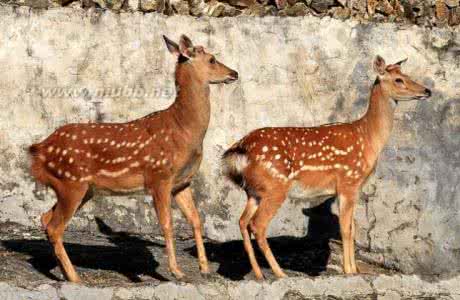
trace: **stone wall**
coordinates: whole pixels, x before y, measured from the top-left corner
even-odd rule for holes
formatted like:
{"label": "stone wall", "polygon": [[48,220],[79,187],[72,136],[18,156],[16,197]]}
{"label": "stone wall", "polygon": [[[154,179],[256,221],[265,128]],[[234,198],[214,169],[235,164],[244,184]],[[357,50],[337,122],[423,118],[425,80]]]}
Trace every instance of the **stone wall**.
{"label": "stone wall", "polygon": [[136,11],[161,13],[167,15],[182,15],[220,17],[244,15],[261,17],[268,16],[301,16],[312,15],[320,17],[329,16],[342,20],[352,19],[364,22],[393,22],[411,24],[432,27],[455,26],[460,24],[460,0],[0,0],[0,3],[42,9],[65,6],[82,8],[87,9],[110,10],[114,12],[131,12]]}
{"label": "stone wall", "polygon": [[[390,63],[409,57],[404,69],[407,73],[433,89],[434,95],[430,101],[401,103],[396,111],[394,132],[381,157],[377,170],[363,190],[356,216],[358,223],[358,244],[366,257],[409,273],[447,273],[460,271],[460,193],[459,189],[460,149],[460,33],[458,29],[439,29],[391,24],[368,24],[309,16],[300,18],[269,17],[260,19],[247,17],[198,19],[181,16],[166,17],[158,14],[118,13],[70,8],[33,10],[23,7],[0,6],[0,169],[0,222],[2,230],[22,230],[39,226],[39,215],[54,203],[55,197],[49,190],[35,184],[28,173],[27,146],[50,134],[56,127],[69,122],[104,121],[127,121],[168,106],[174,97],[173,69],[175,61],[163,46],[162,33],[176,40],[182,32],[189,35],[195,43],[204,45],[227,65],[239,71],[241,79],[233,85],[212,86],[212,119],[205,143],[204,160],[193,186],[207,237],[221,241],[240,238],[238,219],[245,204],[244,194],[222,177],[219,158],[227,147],[253,129],[264,126],[310,126],[335,121],[350,121],[364,113],[371,84],[376,77],[370,65],[374,56],[379,53]],[[159,230],[151,209],[151,198],[141,193],[128,195],[98,193],[72,220],[69,230],[96,231],[95,216],[101,217],[116,230],[157,234]],[[312,219],[304,209],[317,204],[295,197],[286,203],[272,223],[269,234],[303,236],[311,233]],[[178,235],[189,236],[190,232],[178,210],[173,210]]]}

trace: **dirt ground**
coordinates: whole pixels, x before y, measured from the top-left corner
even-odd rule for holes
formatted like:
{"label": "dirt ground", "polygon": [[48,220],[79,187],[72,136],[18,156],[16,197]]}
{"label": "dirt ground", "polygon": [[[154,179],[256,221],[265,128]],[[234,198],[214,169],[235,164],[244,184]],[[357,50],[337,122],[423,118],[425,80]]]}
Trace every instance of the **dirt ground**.
{"label": "dirt ground", "polygon": [[[127,286],[140,283],[145,284],[157,284],[163,281],[175,281],[167,269],[167,259],[161,237],[144,236],[122,232],[115,232],[102,221],[97,219],[100,233],[93,235],[80,232],[65,232],[65,246],[71,259],[85,283],[90,286]],[[0,235],[0,281],[6,282],[19,286],[32,286],[46,283],[51,284],[57,281],[62,281],[63,277],[52,254],[52,250],[44,234],[40,231],[17,232],[1,230]],[[276,237],[268,240],[281,266],[289,276],[313,276],[341,274],[341,248],[339,242],[334,240],[320,240],[310,241],[304,238]],[[219,243],[207,240],[205,246],[213,273],[207,279],[200,275],[193,239],[177,239],[177,249],[178,261],[186,275],[185,281],[192,283],[201,283],[207,280],[220,281],[235,281],[254,279],[241,240]],[[358,264],[361,272],[373,274],[390,274],[395,272],[359,260]],[[268,280],[275,279],[262,256],[258,252],[258,259]]]}

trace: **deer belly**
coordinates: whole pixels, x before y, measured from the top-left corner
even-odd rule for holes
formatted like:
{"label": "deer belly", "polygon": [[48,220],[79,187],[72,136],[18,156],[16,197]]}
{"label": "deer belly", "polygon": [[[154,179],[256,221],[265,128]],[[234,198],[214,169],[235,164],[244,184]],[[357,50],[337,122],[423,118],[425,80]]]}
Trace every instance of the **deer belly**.
{"label": "deer belly", "polygon": [[336,193],[335,189],[331,186],[307,186],[301,183],[302,182],[295,181],[289,191],[289,197],[292,198],[308,200],[312,200],[312,202],[315,198],[322,197],[330,197],[335,195]]}
{"label": "deer belly", "polygon": [[140,174],[130,174],[125,176],[121,176],[116,178],[105,176],[98,176],[94,179],[94,183],[96,187],[100,188],[107,189],[117,192],[129,192],[144,189],[144,176]]}

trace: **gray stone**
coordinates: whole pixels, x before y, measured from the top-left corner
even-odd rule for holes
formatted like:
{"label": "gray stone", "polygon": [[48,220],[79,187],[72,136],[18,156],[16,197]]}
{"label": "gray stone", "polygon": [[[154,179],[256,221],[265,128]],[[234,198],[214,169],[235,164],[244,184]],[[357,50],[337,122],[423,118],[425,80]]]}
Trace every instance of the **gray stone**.
{"label": "gray stone", "polygon": [[67,300],[79,300],[81,299],[90,300],[111,299],[114,293],[113,288],[101,288],[87,287],[77,284],[69,283],[65,283],[60,286],[59,293],[60,297]]}
{"label": "gray stone", "polygon": [[112,9],[116,11],[120,10],[125,0],[91,0],[96,3],[102,8],[108,8]]}
{"label": "gray stone", "polygon": [[137,11],[139,8],[140,4],[140,0],[128,0],[126,1],[127,5],[127,9],[130,11]]}
{"label": "gray stone", "polygon": [[149,12],[155,11],[159,12],[163,12],[165,8],[165,0],[140,0],[140,8],[142,11]]}
{"label": "gray stone", "polygon": [[178,0],[170,0],[169,3],[172,8],[173,8],[174,12],[177,12],[177,14],[184,15],[188,15],[190,12],[189,2],[188,1]]}
{"label": "gray stone", "polygon": [[123,300],[142,299],[188,299],[192,300],[201,299],[282,299],[286,300],[299,299],[388,299],[394,300],[401,299],[459,299],[459,288],[460,282],[458,277],[447,280],[436,282],[424,281],[417,277],[399,276],[357,277],[339,277],[322,277],[314,279],[308,278],[291,278],[262,283],[253,281],[225,282],[210,282],[198,285],[171,283],[163,283],[156,285],[133,285],[124,287],[104,288],[65,284],[53,286],[49,285],[37,287],[21,288],[5,283],[0,283],[0,296],[4,299],[45,299],[49,300],[60,299],[66,299],[70,300],[77,299]]}
{"label": "gray stone", "polygon": [[277,14],[280,16],[305,16],[310,13],[310,9],[303,3],[298,2],[291,6],[288,6],[282,10]]}
{"label": "gray stone", "polygon": [[335,4],[335,0],[312,0],[310,6],[316,11],[322,13],[326,12],[329,8]]}

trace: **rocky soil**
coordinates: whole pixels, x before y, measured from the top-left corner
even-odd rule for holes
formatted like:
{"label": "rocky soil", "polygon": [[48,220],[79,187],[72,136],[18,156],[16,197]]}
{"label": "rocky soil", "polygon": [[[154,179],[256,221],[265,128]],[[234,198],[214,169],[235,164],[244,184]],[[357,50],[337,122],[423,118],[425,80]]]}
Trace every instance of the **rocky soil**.
{"label": "rocky soil", "polygon": [[[167,271],[167,264],[162,238],[114,231],[102,221],[98,220],[99,234],[90,235],[86,233],[70,232],[66,235],[66,248],[83,280],[84,285],[74,285],[64,281],[52,255],[50,247],[42,233],[9,229],[0,234],[0,299],[9,299],[183,299],[379,299],[460,299],[459,281],[456,277],[443,279],[432,277],[422,278],[398,274],[394,271],[366,263],[361,257],[358,262],[362,275],[354,276],[343,276],[340,265],[341,247],[336,240],[311,241],[304,239],[282,237],[270,239],[274,252],[290,278],[276,281],[265,263],[263,267],[267,279],[263,282],[254,281],[241,241],[219,243],[207,241],[206,246],[213,273],[205,278],[199,274],[193,240],[178,240],[178,261],[187,275],[185,282],[176,282]],[[259,254],[259,261],[264,262]]]}
{"label": "rocky soil", "polygon": [[[101,231],[97,234],[69,231],[65,237],[65,246],[72,260],[85,283],[91,286],[124,286],[136,283],[156,284],[160,282],[175,281],[168,271],[168,265],[162,236],[141,235],[114,231],[99,218],[97,222]],[[11,229],[0,234],[0,256],[2,260],[0,267],[0,281],[6,282],[19,286],[30,286],[64,280],[56,263],[45,235],[40,232],[16,230]],[[270,240],[273,250],[281,265],[290,277],[299,277],[334,276],[342,274],[341,265],[341,243],[334,239],[315,240],[287,237],[277,237]],[[205,244],[213,272],[210,280],[228,281],[254,280],[243,246],[242,241],[238,240],[221,243],[207,240]],[[178,262],[188,277],[184,281],[195,284],[204,283],[209,280],[200,275],[193,239],[177,239]],[[367,262],[361,258],[359,264],[361,271],[370,274],[395,274],[396,272]],[[268,281],[275,279],[268,266],[264,261],[263,256],[260,252],[258,257]]]}
{"label": "rocky soil", "polygon": [[220,17],[229,17],[241,15],[256,16],[300,16],[313,15],[321,17],[328,16],[344,20],[350,18],[365,22],[393,22],[442,27],[447,25],[454,26],[460,24],[460,0],[0,0],[0,3],[29,6],[35,8],[49,8],[63,6],[69,6],[100,9],[107,9],[119,12],[127,11],[156,12],[168,15],[182,15]]}

